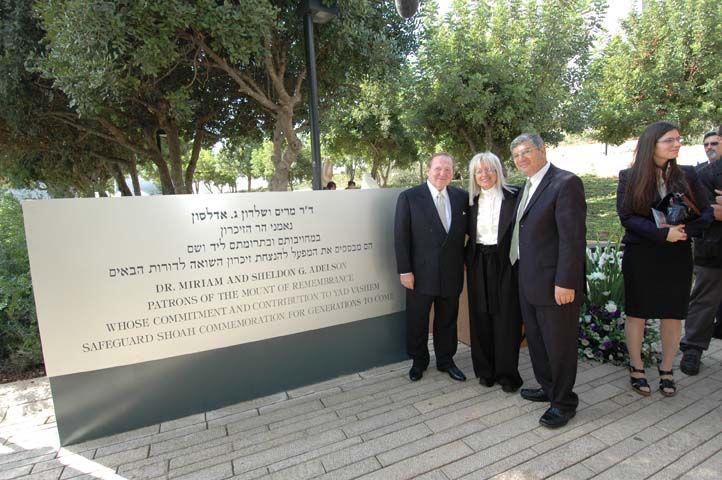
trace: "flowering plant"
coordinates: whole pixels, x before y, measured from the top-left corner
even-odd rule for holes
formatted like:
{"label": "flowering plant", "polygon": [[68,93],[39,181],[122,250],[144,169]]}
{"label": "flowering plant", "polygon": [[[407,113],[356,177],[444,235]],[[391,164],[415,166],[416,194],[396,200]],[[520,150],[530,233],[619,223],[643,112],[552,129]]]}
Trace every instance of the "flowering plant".
{"label": "flowering plant", "polygon": [[[624,303],[624,281],[621,269],[622,251],[619,245],[608,242],[587,249],[586,254],[587,292],[586,299],[580,314],[578,351],[581,358],[587,358],[619,365],[628,364],[628,359],[624,329],[625,322]],[[654,364],[660,349],[658,323],[650,324],[645,327],[645,334],[642,344],[642,359],[645,365]]]}

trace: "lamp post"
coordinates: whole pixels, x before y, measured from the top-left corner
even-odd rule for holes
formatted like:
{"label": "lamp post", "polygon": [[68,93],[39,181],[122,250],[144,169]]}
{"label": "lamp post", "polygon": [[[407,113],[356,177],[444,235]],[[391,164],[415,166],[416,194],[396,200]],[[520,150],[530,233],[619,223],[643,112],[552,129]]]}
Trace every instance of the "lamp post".
{"label": "lamp post", "polygon": [[311,128],[311,144],[313,179],[312,184],[314,190],[322,190],[321,177],[320,138],[318,119],[318,99],[313,29],[313,23],[326,23],[338,15],[338,9],[336,5],[328,7],[323,4],[321,0],[302,0],[301,4],[304,21],[307,73],[307,77],[309,88],[309,104]]}

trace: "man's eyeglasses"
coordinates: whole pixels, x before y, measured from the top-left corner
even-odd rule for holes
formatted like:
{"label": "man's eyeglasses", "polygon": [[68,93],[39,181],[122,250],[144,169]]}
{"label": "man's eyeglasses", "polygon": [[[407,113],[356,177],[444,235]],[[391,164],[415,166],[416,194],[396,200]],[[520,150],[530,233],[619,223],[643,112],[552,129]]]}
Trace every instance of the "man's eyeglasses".
{"label": "man's eyeglasses", "polygon": [[671,137],[669,138],[661,139],[656,143],[663,143],[669,145],[671,145],[678,142],[682,145],[683,141],[682,137]]}
{"label": "man's eyeglasses", "polygon": [[522,157],[527,157],[532,151],[538,149],[535,147],[531,148],[529,148],[522,151],[516,153],[512,155],[512,160],[516,160]]}
{"label": "man's eyeglasses", "polygon": [[708,143],[703,143],[703,146],[706,148],[712,146],[710,147],[715,147],[719,145],[719,142],[706,142]]}

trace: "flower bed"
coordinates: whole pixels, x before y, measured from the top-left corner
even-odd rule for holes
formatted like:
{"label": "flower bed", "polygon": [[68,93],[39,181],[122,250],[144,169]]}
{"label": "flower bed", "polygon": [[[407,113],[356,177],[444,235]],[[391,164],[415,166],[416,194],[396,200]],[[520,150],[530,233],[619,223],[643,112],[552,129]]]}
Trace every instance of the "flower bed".
{"label": "flower bed", "polygon": [[[621,270],[622,251],[620,245],[606,242],[587,249],[587,296],[580,315],[578,352],[580,357],[621,365],[628,364],[628,359],[624,332],[625,316],[623,309],[624,301],[624,282]],[[660,347],[659,322],[655,320],[648,320],[642,345],[642,358],[645,365],[656,364]]]}

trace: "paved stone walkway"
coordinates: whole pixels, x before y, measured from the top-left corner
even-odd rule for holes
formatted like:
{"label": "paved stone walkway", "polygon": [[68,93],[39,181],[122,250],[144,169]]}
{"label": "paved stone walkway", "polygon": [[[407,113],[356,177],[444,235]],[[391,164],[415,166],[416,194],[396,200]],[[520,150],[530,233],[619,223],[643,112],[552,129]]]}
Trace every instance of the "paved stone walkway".
{"label": "paved stone walkway", "polygon": [[[418,384],[407,380],[408,361],[165,423],[60,449],[47,378],[0,385],[0,480],[117,479],[311,479],[509,479],[690,479],[722,479],[722,341],[714,341],[698,376],[688,377],[676,371],[679,393],[675,398],[665,398],[657,391],[657,373],[650,370],[649,378],[655,392],[647,399],[631,392],[624,368],[588,362],[580,363],[576,390],[582,399],[577,416],[563,429],[552,431],[540,427],[537,420],[547,406],[523,401],[518,394],[506,394],[498,387],[486,388],[471,380],[460,384],[432,368]],[[460,344],[456,363],[468,374],[472,373],[469,349]],[[534,385],[528,354],[523,349],[521,361],[522,374],[527,386]]]}

